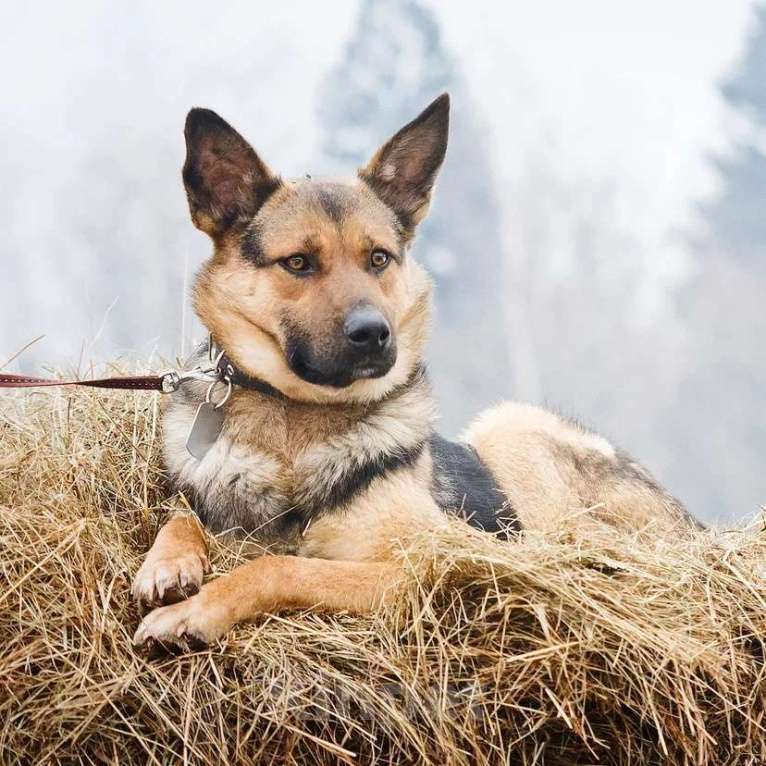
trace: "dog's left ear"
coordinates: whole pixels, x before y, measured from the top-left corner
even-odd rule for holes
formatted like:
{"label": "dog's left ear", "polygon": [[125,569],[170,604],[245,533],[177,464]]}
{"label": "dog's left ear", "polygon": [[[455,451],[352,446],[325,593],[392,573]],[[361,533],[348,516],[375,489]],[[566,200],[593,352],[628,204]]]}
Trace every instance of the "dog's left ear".
{"label": "dog's left ear", "polygon": [[445,156],[448,138],[450,101],[448,93],[444,93],[435,100],[416,118],[400,130],[379,149],[367,166],[359,171],[359,175],[396,214],[405,230],[410,235],[428,211],[432,189],[437,175]]}

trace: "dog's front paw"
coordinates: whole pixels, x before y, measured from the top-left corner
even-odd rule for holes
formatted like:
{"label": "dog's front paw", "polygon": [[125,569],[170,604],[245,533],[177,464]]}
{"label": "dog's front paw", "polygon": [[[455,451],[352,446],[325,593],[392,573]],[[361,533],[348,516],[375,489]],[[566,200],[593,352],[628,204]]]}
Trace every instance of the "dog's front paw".
{"label": "dog's front paw", "polygon": [[152,607],[175,603],[195,594],[200,590],[204,576],[209,570],[208,558],[195,552],[187,552],[176,556],[155,558],[149,555],[140,568],[133,582],[131,590],[133,597],[140,605]]}
{"label": "dog's front paw", "polygon": [[232,626],[231,620],[227,619],[225,610],[218,605],[207,603],[204,594],[200,593],[184,601],[168,606],[157,608],[145,616],[135,633],[133,643],[137,646],[146,646],[157,644],[167,647],[175,647],[183,649],[198,648],[208,644],[225,634]]}

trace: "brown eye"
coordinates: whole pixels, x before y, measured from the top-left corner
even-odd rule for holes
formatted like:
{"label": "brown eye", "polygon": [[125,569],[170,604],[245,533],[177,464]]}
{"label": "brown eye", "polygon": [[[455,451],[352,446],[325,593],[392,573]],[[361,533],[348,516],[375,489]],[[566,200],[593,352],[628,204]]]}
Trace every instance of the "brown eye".
{"label": "brown eye", "polygon": [[373,268],[380,270],[386,267],[389,263],[391,259],[391,255],[385,251],[380,249],[372,251],[370,258],[370,261]]}
{"label": "brown eye", "polygon": [[295,254],[283,259],[280,263],[289,271],[296,273],[306,272],[310,270],[310,265],[306,256],[298,254]]}

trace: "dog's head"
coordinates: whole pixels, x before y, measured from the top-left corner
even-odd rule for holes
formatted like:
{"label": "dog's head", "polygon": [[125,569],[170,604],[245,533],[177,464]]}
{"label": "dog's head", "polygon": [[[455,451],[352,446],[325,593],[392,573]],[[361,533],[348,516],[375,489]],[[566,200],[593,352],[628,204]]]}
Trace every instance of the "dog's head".
{"label": "dog's head", "polygon": [[421,360],[430,303],[430,282],[424,271],[407,253],[416,227],[427,212],[434,181],[444,158],[448,132],[449,98],[445,93],[383,145],[353,181],[285,180],[275,176],[241,135],[211,110],[193,109],[188,115],[185,131],[187,154],[183,175],[193,222],[214,240],[214,255],[198,275],[194,289],[194,306],[203,322],[241,371],[264,380],[291,398],[308,401],[360,401],[377,399],[406,380]]}

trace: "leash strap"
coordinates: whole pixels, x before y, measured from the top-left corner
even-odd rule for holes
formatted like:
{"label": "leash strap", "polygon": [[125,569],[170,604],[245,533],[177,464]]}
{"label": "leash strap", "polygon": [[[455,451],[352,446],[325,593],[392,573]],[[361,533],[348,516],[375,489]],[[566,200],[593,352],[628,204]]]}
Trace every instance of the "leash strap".
{"label": "leash strap", "polygon": [[73,380],[69,381],[18,375],[0,372],[0,388],[21,388],[67,386],[81,386],[112,389],[158,391],[168,393],[175,390],[172,377],[176,373],[168,373],[156,376],[117,377],[86,380]]}
{"label": "leash strap", "polygon": [[233,384],[283,399],[282,393],[265,382],[241,372],[226,356],[210,336],[207,345],[207,353],[210,363],[207,367],[198,366],[191,370],[182,372],[170,371],[160,375],[150,376],[114,377],[86,380],[62,380],[12,374],[0,372],[0,389],[66,386],[81,386],[110,389],[158,391],[164,393],[171,393],[178,390],[183,383],[192,380],[204,381],[210,384],[206,396],[206,402],[212,405],[210,398],[213,387],[220,382],[227,384],[228,388],[224,399],[214,406],[218,410],[230,396]]}

